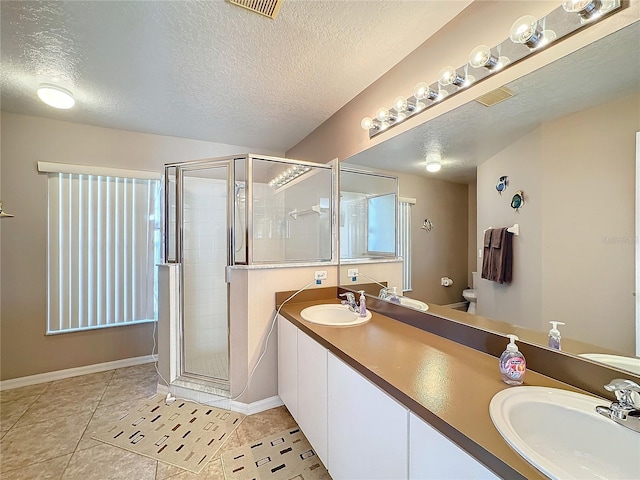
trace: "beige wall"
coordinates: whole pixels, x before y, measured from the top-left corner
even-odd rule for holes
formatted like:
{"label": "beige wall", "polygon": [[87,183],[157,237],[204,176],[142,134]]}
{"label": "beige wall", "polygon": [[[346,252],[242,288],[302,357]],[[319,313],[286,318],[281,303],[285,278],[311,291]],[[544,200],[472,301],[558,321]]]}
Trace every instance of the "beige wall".
{"label": "beige wall", "polygon": [[[512,284],[504,286],[485,280],[480,281],[478,296],[478,312],[482,315],[544,331],[549,329],[549,319],[567,322],[561,331],[564,336],[633,355],[635,346],[634,310],[635,270],[635,132],[640,130],[640,94],[630,96],[545,123],[478,167],[478,246],[484,228],[519,223],[522,235],[514,238],[514,278]],[[525,192],[526,205],[517,214],[508,205],[511,197],[518,188]],[[510,187],[500,198],[493,187],[500,175],[509,175]]]}
{"label": "beige wall", "polygon": [[[477,249],[482,247],[483,230],[492,227],[511,226],[518,222],[522,234],[513,238],[513,282],[502,285],[479,278],[477,288],[477,314],[491,318],[539,330],[541,311],[541,239],[540,234],[542,217],[540,191],[542,143],[541,128],[537,128],[479,166],[477,172]],[[513,210],[510,206],[511,197],[518,189],[524,192],[526,205],[519,211]],[[498,178],[504,175],[509,176],[509,188],[500,196],[495,188]],[[477,258],[477,271],[482,272],[482,258]]]}
{"label": "beige wall", "polygon": [[[45,336],[47,305],[47,176],[37,172],[36,163],[42,161],[104,166],[155,171],[161,171],[164,163],[248,152],[249,148],[110,129],[2,112],[1,121],[1,187],[4,203],[16,217],[2,220],[0,288],[2,292],[1,317],[1,380],[150,354],[152,347],[152,324],[112,328],[51,336]],[[281,156],[282,152],[254,151]]]}
{"label": "beige wall", "polygon": [[[323,265],[310,267],[266,268],[249,269],[238,267],[232,269],[230,289],[230,311],[231,389],[232,398],[239,395],[244,387],[250,372],[254,367],[261,353],[275,314],[275,293],[282,291],[296,291],[312,281],[316,270],[327,270],[327,278],[320,287],[312,284],[309,288],[336,286],[338,281],[338,265]],[[266,352],[256,371],[252,381],[246,392],[236,400],[240,402],[251,403],[278,395],[277,371],[277,329],[275,327],[268,344]]]}
{"label": "beige wall", "polygon": [[532,0],[507,1],[497,0],[477,0],[438,32],[343,107],[307,137],[286,152],[288,157],[323,162],[336,158],[344,160],[351,156],[455,108],[572,52],[638,19],[640,15],[640,1],[631,0],[628,8],[561,41],[471,87],[442,103],[369,140],[367,132],[360,128],[360,120],[366,116],[373,116],[378,108],[390,105],[398,95],[410,96],[416,83],[424,81],[434,83],[441,67],[447,65],[461,66],[467,62],[470,51],[479,44],[496,45],[508,38],[509,29],[516,19],[525,14],[541,17],[560,5],[560,1]]}
{"label": "beige wall", "polygon": [[[462,292],[468,286],[468,190],[467,185],[454,183],[414,175],[398,174],[400,196],[415,198],[417,203],[412,207],[412,291],[405,294],[409,297],[441,305],[446,305],[463,301]],[[425,218],[429,218],[434,226],[430,234],[420,228]],[[442,287],[440,279],[446,276],[454,280],[454,284],[449,287]]]}
{"label": "beige wall", "polygon": [[635,345],[634,317],[635,313],[635,229],[635,133],[640,130],[640,94],[636,94],[542,125],[543,145],[543,169],[541,202],[544,215],[542,226],[542,327],[546,329],[548,320],[559,320],[568,323],[563,328],[567,336],[634,355]]}
{"label": "beige wall", "polygon": [[473,282],[472,272],[477,271],[477,260],[478,256],[476,239],[477,225],[477,183],[468,184],[468,265],[468,273],[467,282],[470,288],[473,286],[472,280]]}

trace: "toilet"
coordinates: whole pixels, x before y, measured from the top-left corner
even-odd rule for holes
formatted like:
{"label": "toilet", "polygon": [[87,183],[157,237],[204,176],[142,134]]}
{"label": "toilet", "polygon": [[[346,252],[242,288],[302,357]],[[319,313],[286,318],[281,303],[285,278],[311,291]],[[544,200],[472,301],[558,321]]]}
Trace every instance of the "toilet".
{"label": "toilet", "polygon": [[477,278],[478,272],[472,272],[472,288],[463,290],[462,294],[465,300],[469,302],[467,312],[470,313],[475,314],[476,312],[477,292],[476,287],[477,282]]}

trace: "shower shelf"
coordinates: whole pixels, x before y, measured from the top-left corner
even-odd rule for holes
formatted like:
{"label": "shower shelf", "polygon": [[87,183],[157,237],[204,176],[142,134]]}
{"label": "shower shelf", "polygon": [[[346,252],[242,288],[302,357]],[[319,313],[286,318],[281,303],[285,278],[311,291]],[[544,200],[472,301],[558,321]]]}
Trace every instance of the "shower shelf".
{"label": "shower shelf", "polygon": [[297,219],[299,215],[300,216],[306,215],[314,213],[320,214],[324,211],[326,211],[329,209],[325,208],[319,206],[321,205],[315,205],[311,207],[311,208],[303,210],[299,210],[295,209],[287,214],[295,219]]}

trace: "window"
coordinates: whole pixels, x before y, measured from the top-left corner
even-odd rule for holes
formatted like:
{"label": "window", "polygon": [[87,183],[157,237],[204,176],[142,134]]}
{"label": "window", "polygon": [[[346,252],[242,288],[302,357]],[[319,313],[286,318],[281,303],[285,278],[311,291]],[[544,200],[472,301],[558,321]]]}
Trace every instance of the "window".
{"label": "window", "polygon": [[396,233],[395,228],[396,222],[395,218],[396,212],[396,198],[395,194],[378,195],[367,198],[367,249],[369,254],[377,256],[382,255],[395,256],[396,252]]}
{"label": "window", "polygon": [[[94,174],[95,168],[87,168],[88,173],[76,173],[77,167],[69,169],[71,173],[62,172],[57,164],[39,164],[40,171],[48,171],[49,208],[48,285],[48,314],[47,333],[57,333],[153,321],[157,319],[157,265],[160,261],[161,241],[160,218],[160,178],[136,178],[112,175],[113,171],[106,175]],[[123,171],[123,175],[133,172]]]}

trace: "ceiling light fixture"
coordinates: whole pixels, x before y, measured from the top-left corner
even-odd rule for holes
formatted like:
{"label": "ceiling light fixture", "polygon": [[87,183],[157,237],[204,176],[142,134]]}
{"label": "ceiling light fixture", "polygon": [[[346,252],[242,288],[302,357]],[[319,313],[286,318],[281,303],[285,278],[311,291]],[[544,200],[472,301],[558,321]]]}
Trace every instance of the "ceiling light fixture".
{"label": "ceiling light fixture", "polygon": [[46,84],[41,84],[37,91],[38,96],[43,102],[52,107],[60,109],[70,109],[75,105],[75,101],[71,92],[63,88],[54,85]]}
{"label": "ceiling light fixture", "polygon": [[[622,9],[622,0],[564,0],[561,5],[542,18],[538,19],[531,15],[521,16],[511,27],[508,38],[494,47],[480,45],[471,51],[467,64],[457,68],[447,66],[440,70],[437,82],[430,85],[422,81],[415,86],[412,98],[397,97],[390,109],[382,108],[378,110],[375,118],[366,117],[361,120],[361,127],[369,133],[369,139],[442,101],[448,97],[456,94],[472,84],[482,80],[536,52],[546,45],[559,39],[563,39],[605,17]],[[473,75],[469,74],[469,68],[473,68]],[[426,105],[425,99],[431,101]]]}
{"label": "ceiling light fixture", "polygon": [[440,171],[442,167],[441,163],[438,161],[434,161],[432,162],[428,162],[426,165],[426,170],[429,172],[434,173]]}

